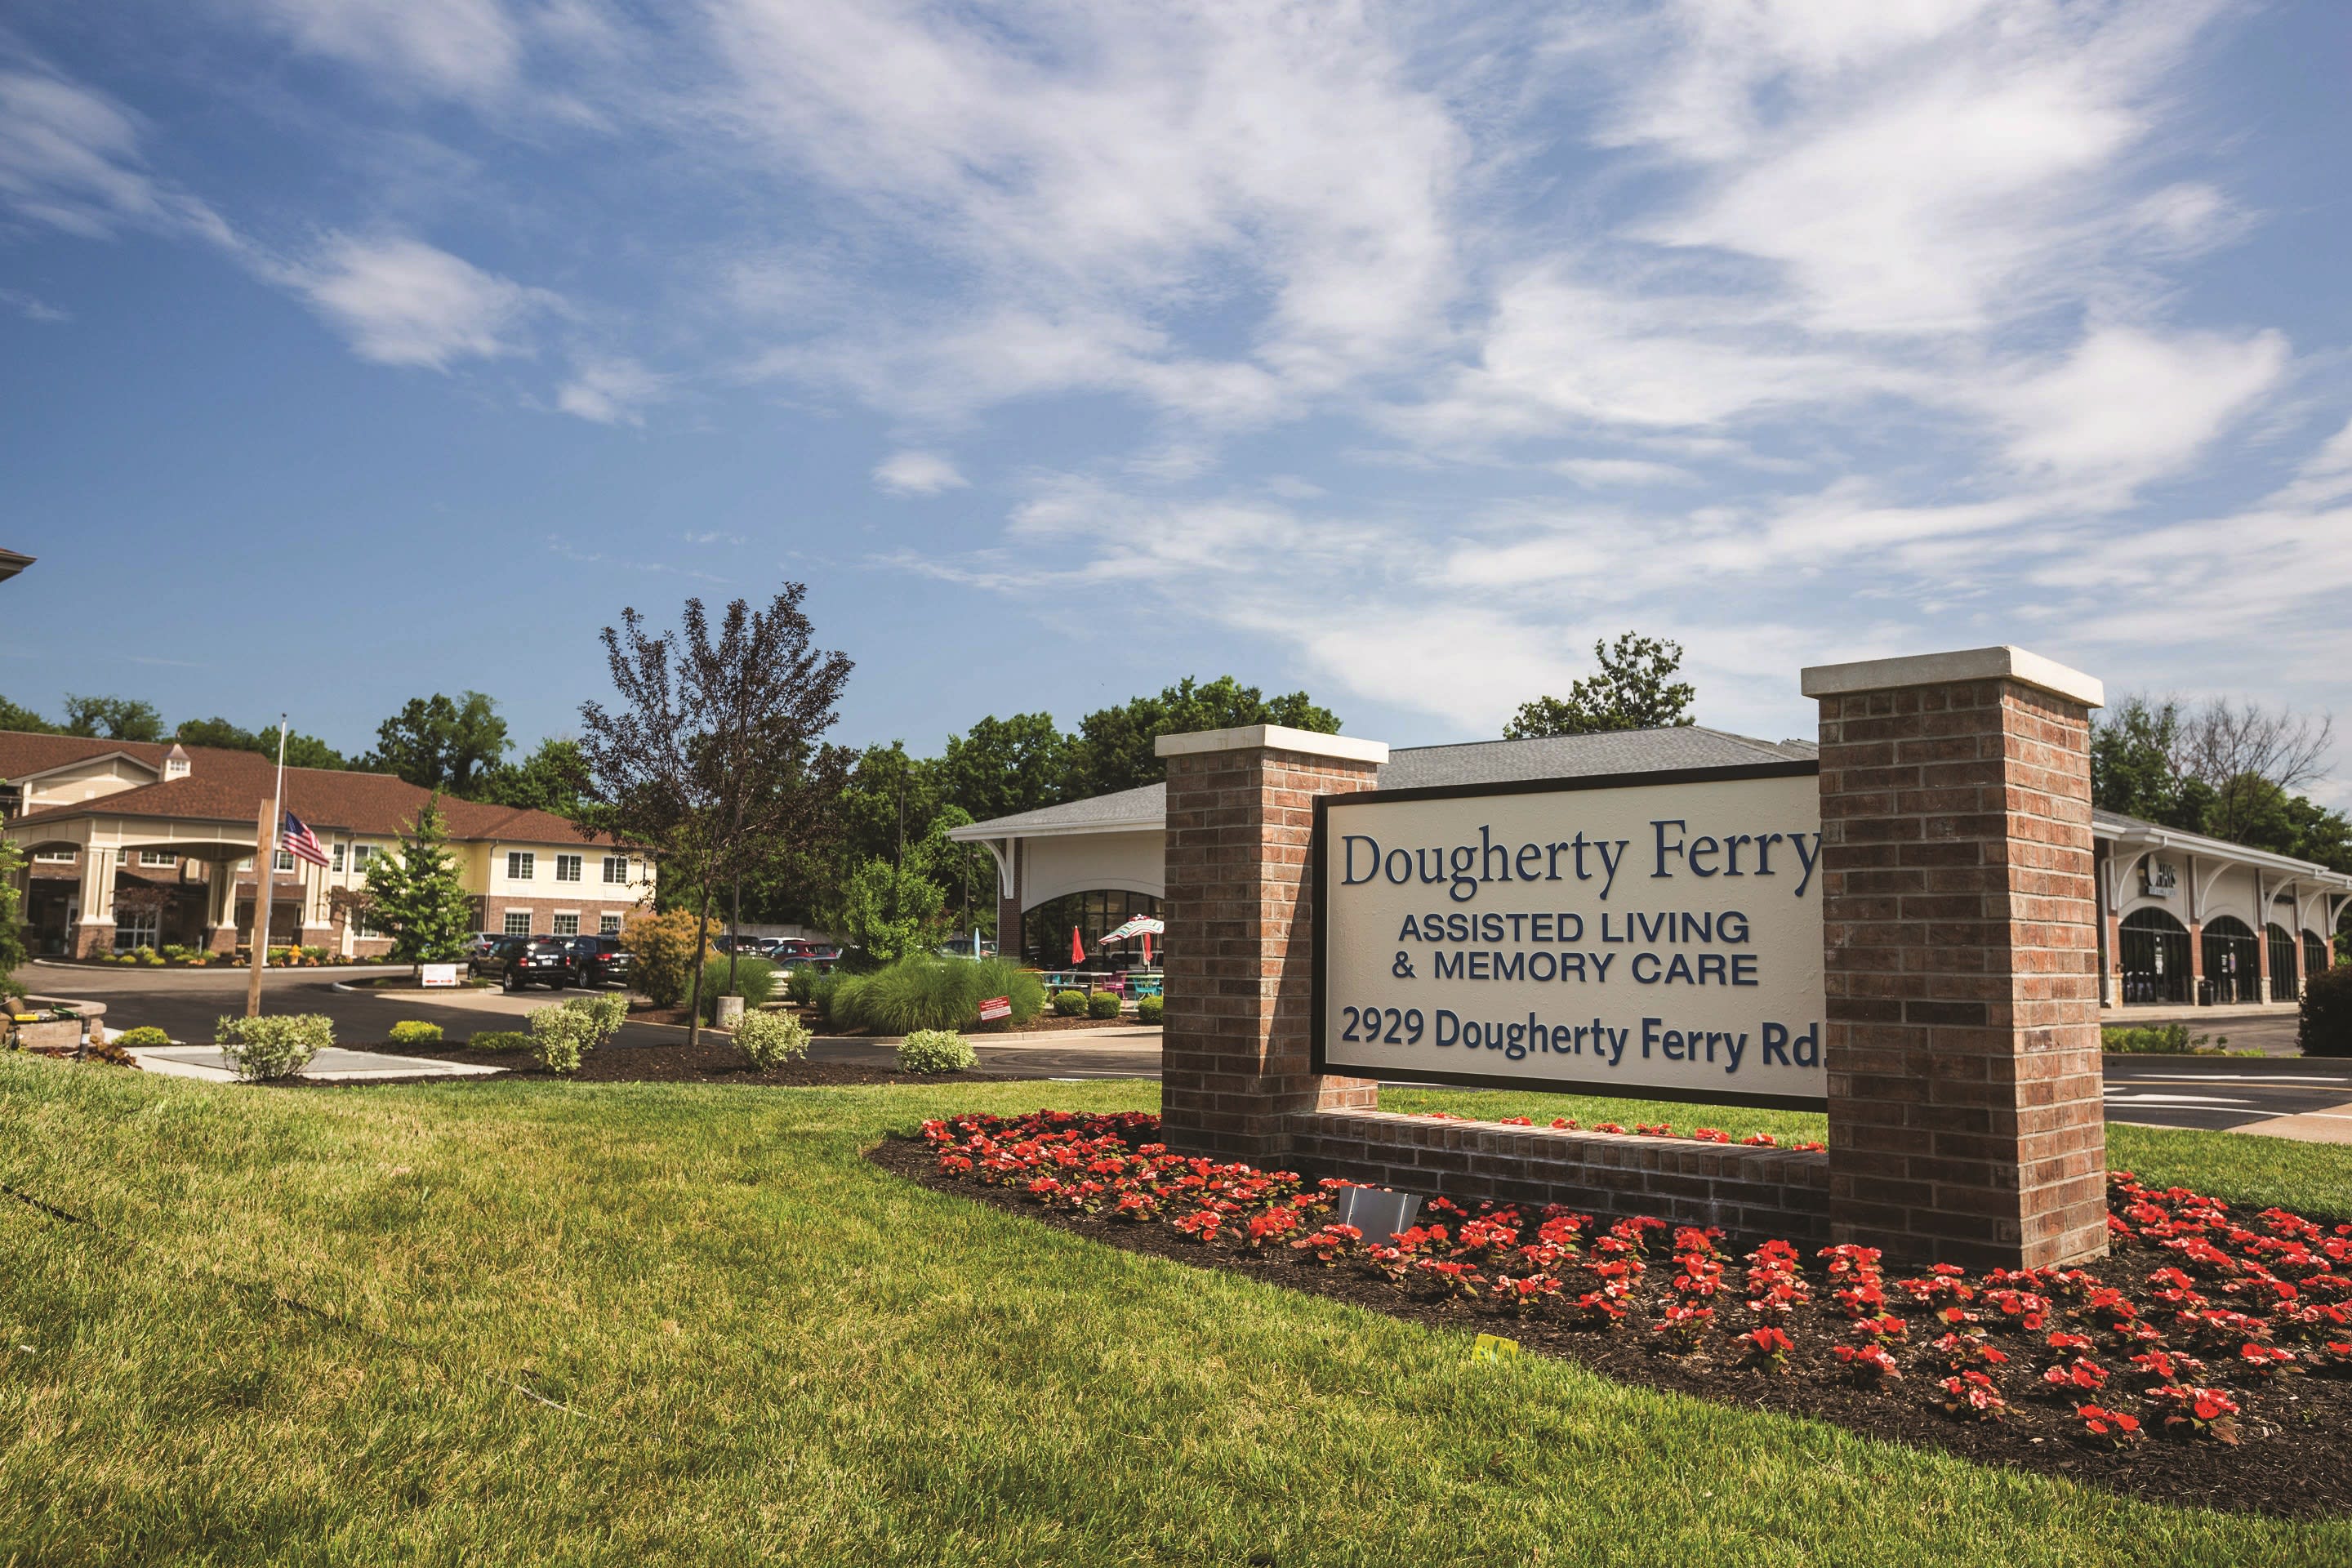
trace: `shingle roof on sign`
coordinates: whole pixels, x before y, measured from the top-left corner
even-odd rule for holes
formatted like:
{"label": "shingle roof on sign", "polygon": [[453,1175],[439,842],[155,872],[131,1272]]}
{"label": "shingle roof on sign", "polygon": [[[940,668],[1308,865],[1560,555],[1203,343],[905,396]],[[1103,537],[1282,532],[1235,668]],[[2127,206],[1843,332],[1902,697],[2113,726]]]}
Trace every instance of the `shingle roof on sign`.
{"label": "shingle roof on sign", "polygon": [[1696,725],[1607,733],[1397,749],[1379,774],[1382,790],[1680,770],[1811,759],[1810,752]]}
{"label": "shingle roof on sign", "polygon": [[[1397,789],[1678,770],[1812,759],[1817,750],[1804,742],[1772,742],[1702,727],[1683,727],[1599,734],[1396,749],[1379,773],[1380,788]],[[951,833],[959,839],[1160,826],[1165,819],[1165,785],[1157,784],[975,824]]]}

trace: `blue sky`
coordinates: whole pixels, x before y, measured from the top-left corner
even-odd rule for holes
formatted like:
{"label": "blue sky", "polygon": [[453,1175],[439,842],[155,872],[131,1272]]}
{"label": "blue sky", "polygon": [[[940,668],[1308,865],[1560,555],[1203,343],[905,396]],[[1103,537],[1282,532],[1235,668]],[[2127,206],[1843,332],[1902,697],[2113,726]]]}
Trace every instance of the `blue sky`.
{"label": "blue sky", "polygon": [[1139,4],[894,5],[880,0],[197,0],[109,5],[20,0],[0,23],[0,538],[41,561],[1,593],[0,692],[52,710],[65,690],[140,693],[176,716],[275,714],[355,750],[406,696],[474,687],[497,695],[523,739],[562,731],[604,679],[593,633],[632,603],[665,620],[688,593],[724,598],[804,577],[823,637],[857,658],[844,734],[929,745],[990,710],[1085,710],[1193,672],[1315,691],[1359,733],[1401,743],[1491,736],[1517,702],[1581,673],[1592,640],[1633,626],[1685,642],[1705,721],[1769,736],[1811,732],[1801,664],[2014,641],[2134,688],[2336,707],[2352,648],[2352,201],[2343,179],[2352,10],[2332,3],[1769,0],[1493,7]]}

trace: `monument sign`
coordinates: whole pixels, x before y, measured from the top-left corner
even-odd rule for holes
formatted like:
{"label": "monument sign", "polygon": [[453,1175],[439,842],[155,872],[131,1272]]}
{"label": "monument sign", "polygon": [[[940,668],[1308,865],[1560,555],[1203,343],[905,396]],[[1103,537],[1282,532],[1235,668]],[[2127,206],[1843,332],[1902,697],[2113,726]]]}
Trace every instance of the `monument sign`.
{"label": "monument sign", "polygon": [[1321,795],[1315,798],[1314,1070],[1381,1079],[1807,1108],[1826,1104],[1821,807],[1816,763],[1794,761],[1730,768]]}

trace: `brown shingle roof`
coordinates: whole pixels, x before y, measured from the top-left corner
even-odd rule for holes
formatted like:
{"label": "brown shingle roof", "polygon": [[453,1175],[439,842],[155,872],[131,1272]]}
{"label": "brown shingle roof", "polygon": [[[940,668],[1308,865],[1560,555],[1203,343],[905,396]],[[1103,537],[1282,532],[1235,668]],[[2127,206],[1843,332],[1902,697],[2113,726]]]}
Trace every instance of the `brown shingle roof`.
{"label": "brown shingle roof", "polygon": [[[239,750],[186,747],[192,771],[185,776],[26,814],[16,823],[47,823],[86,816],[131,816],[250,824],[270,794],[275,769],[273,759]],[[389,774],[289,767],[286,771],[286,808],[313,828],[383,837],[397,837],[430,797],[431,793]],[[452,840],[612,843],[609,834],[584,839],[571,822],[550,813],[443,797],[441,805]],[[11,778],[115,752],[128,753],[160,769],[167,748],[162,745],[0,731],[0,777]]]}

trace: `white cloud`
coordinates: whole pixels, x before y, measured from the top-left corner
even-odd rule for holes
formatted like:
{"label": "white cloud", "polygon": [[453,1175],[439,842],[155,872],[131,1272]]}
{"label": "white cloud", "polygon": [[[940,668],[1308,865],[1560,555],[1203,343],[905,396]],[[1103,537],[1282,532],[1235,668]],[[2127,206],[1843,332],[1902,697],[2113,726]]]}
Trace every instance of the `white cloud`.
{"label": "white cloud", "polygon": [[520,69],[523,47],[522,28],[501,0],[243,0],[263,22],[303,49],[449,96],[485,100],[512,86]]}
{"label": "white cloud", "polygon": [[525,333],[533,317],[562,307],[557,296],[482,270],[456,256],[412,237],[338,235],[330,239],[310,261],[289,271],[288,280],[345,334],[360,357],[382,363],[446,370],[455,362],[529,353]]}
{"label": "white cloud", "polygon": [[110,237],[127,226],[194,237],[234,249],[238,243],[225,221],[206,205],[152,175],[144,167],[141,122],[126,109],[103,94],[31,66],[0,67],[0,201],[26,218],[89,238]]}
{"label": "white cloud", "polygon": [[1692,483],[1696,478],[1683,468],[1651,460],[1622,458],[1568,458],[1555,461],[1548,465],[1552,471],[1589,488]]}
{"label": "white cloud", "polygon": [[2117,503],[2137,485],[2187,468],[2217,435],[2278,384],[2286,365],[2288,348],[2283,335],[2271,331],[2239,339],[2206,332],[2163,337],[2133,329],[2107,328],[2088,333],[2060,364],[2002,387],[1986,412],[2009,429],[2008,457],[2031,475],[2109,486]]}
{"label": "white cloud", "polygon": [[16,310],[29,321],[44,324],[60,324],[71,321],[73,318],[69,311],[52,305],[34,295],[16,289],[0,289],[0,302]]}
{"label": "white cloud", "polygon": [[877,487],[888,494],[903,497],[931,497],[951,489],[968,488],[969,483],[950,458],[936,453],[915,450],[902,450],[892,455],[874,469],[871,477]]}
{"label": "white cloud", "polygon": [[564,412],[595,423],[643,425],[642,408],[668,395],[669,379],[625,356],[575,358],[573,375],[558,389],[558,406]]}
{"label": "white cloud", "polygon": [[[1467,142],[1437,97],[1413,84],[1394,43],[1368,14],[1349,6],[1272,16],[1250,7],[1174,9],[1129,0],[1008,16],[852,0],[719,0],[717,46],[739,72],[731,108],[747,135],[934,256],[953,271],[951,319],[907,331],[845,331],[834,342],[769,363],[798,374],[837,376],[870,401],[926,415],[1053,390],[1113,390],[1208,420],[1286,418],[1300,398],[1339,389],[1371,368],[1412,360],[1448,336],[1443,311],[1459,286],[1459,261],[1446,205]],[[1229,310],[1245,321],[1242,345],[1215,363],[1187,354],[1165,329],[1173,312]]]}

